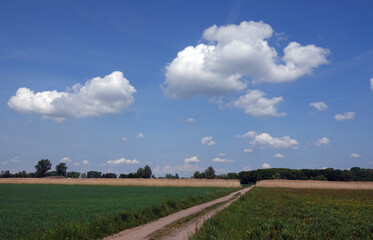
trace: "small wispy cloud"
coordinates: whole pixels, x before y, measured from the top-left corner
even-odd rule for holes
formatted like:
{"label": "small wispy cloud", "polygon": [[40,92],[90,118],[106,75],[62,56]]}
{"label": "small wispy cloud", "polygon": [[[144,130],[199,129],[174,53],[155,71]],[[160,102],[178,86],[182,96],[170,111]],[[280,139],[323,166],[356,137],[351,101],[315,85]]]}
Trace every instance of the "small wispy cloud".
{"label": "small wispy cloud", "polygon": [[137,136],[137,139],[141,139],[145,137],[143,133],[139,133]]}
{"label": "small wispy cloud", "polygon": [[280,153],[278,153],[274,155],[273,158],[284,158],[284,155]]}
{"label": "small wispy cloud", "polygon": [[213,159],[212,158],[212,162],[225,163],[235,162],[234,161],[234,160],[223,158],[217,157]]}
{"label": "small wispy cloud", "polygon": [[69,157],[65,157],[61,159],[60,162],[65,163],[70,163],[72,161]]}
{"label": "small wispy cloud", "polygon": [[264,169],[268,169],[272,167],[267,163],[263,163],[262,168]]}
{"label": "small wispy cloud", "polygon": [[135,159],[131,160],[123,158],[122,158],[115,160],[111,160],[107,161],[107,164],[112,165],[126,164],[127,165],[140,164],[140,162],[139,161]]}
{"label": "small wispy cloud", "polygon": [[184,162],[187,163],[199,163],[200,161],[197,156],[195,156],[188,158],[184,159]]}
{"label": "small wispy cloud", "polygon": [[346,112],[343,114],[336,114],[335,116],[335,120],[340,121],[351,120],[355,118],[355,112]]}
{"label": "small wispy cloud", "polygon": [[360,154],[356,153],[352,153],[350,156],[350,158],[359,158],[362,156]]}
{"label": "small wispy cloud", "polygon": [[186,122],[190,123],[194,123],[195,121],[196,120],[192,118],[188,118],[187,120],[186,118]]}
{"label": "small wispy cloud", "polygon": [[202,146],[203,145],[212,146],[216,144],[216,142],[212,140],[212,137],[210,136],[206,137],[205,137],[201,139]]}
{"label": "small wispy cloud", "polygon": [[312,102],[308,105],[311,107],[314,107],[317,111],[321,112],[322,111],[326,111],[328,109],[328,105],[321,101],[319,102]]}
{"label": "small wispy cloud", "polygon": [[324,147],[329,145],[330,144],[330,140],[326,137],[325,137],[318,139],[315,143],[314,141],[314,145],[319,146],[324,146]]}

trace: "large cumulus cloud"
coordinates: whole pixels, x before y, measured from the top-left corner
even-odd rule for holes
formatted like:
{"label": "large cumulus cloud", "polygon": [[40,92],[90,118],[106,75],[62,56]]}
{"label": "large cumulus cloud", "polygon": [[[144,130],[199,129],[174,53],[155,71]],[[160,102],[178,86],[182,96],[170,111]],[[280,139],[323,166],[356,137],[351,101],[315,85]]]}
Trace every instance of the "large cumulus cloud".
{"label": "large cumulus cloud", "polygon": [[63,92],[59,92],[55,90],[51,91],[36,92],[24,87],[18,89],[15,96],[12,96],[8,102],[9,107],[21,113],[30,113],[39,114],[46,118],[51,118],[57,121],[63,121],[69,118],[78,118],[98,116],[104,114],[119,113],[124,109],[129,107],[134,101],[133,94],[137,91],[124,76],[121,71],[116,71],[102,78],[99,76],[87,81],[84,85],[77,84]]}
{"label": "large cumulus cloud", "polygon": [[237,91],[245,89],[248,83],[242,79],[248,78],[254,82],[272,82],[277,83],[293,81],[311,72],[320,65],[328,63],[326,58],[330,50],[312,45],[302,45],[296,42],[290,42],[283,50],[283,56],[279,56],[277,52],[273,47],[269,46],[267,39],[271,38],[273,34],[273,30],[271,26],[262,22],[244,21],[238,25],[219,26],[214,25],[204,31],[203,38],[208,44],[203,43],[196,46],[189,46],[178,53],[176,58],[171,63],[166,66],[166,79],[164,83],[164,87],[166,94],[174,98],[189,98],[200,95],[215,96],[220,96],[233,91]]}

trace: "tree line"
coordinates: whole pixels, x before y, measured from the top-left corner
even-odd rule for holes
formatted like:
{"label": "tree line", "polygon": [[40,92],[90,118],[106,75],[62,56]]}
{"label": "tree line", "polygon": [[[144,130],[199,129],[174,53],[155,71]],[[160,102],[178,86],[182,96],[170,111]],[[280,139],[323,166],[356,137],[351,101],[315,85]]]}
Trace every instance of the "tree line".
{"label": "tree line", "polygon": [[300,180],[313,180],[336,181],[373,181],[373,169],[365,169],[357,167],[354,167],[348,170],[340,170],[331,168],[321,169],[292,169],[282,168],[260,169],[249,171],[244,171],[237,173],[230,173],[217,176],[217,178],[228,179],[239,179],[242,184],[255,183],[261,180],[277,179]]}
{"label": "tree line", "polygon": [[[204,172],[195,171],[192,178],[201,179],[236,179],[240,180],[241,184],[255,183],[261,180],[277,179],[300,180],[313,180],[336,181],[373,181],[373,169],[365,169],[357,167],[354,167],[348,170],[340,170],[331,168],[321,169],[296,169],[280,168],[260,169],[249,171],[242,171],[238,173],[233,172],[225,174],[216,175],[213,167],[209,166]],[[60,163],[56,165],[55,170],[51,171],[52,167],[52,163],[47,159],[41,159],[35,166],[36,171],[28,173],[26,171],[22,171],[13,174],[8,170],[4,170],[0,172],[0,178],[37,178],[54,176],[58,176],[72,178],[118,178],[116,173],[103,173],[99,171],[88,171],[87,173],[83,173],[72,171],[68,172],[66,163]],[[136,172],[125,174],[120,174],[119,178],[155,178],[150,167],[147,164],[144,168],[140,167]],[[172,174],[168,173],[163,177],[158,178],[179,179],[178,173]]]}

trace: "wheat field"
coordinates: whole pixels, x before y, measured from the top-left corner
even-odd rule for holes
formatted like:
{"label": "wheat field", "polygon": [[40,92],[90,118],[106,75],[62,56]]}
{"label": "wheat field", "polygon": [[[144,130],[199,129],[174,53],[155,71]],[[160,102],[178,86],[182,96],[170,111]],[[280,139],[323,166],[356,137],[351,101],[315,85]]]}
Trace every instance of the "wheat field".
{"label": "wheat field", "polygon": [[221,187],[234,188],[241,187],[239,180],[208,179],[143,179],[139,178],[133,179],[103,179],[101,178],[97,179],[93,178],[79,179],[61,179],[39,178],[0,178],[0,184],[53,184],[76,185],[103,185],[126,186],[153,186],[164,187],[168,186],[173,187]]}
{"label": "wheat field", "polygon": [[373,182],[348,182],[326,181],[304,180],[261,180],[256,183],[256,186],[261,187],[265,187],[288,188],[298,188],[321,189],[360,189],[358,190],[367,189],[373,189]]}

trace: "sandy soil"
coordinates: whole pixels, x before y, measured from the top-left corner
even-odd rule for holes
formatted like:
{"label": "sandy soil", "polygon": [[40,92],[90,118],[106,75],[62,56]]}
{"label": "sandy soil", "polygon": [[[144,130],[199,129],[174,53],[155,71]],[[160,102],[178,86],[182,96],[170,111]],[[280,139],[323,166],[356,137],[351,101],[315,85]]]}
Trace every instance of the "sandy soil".
{"label": "sandy soil", "polygon": [[[247,192],[253,188],[251,187],[249,188],[245,188],[233,193],[215,200],[199,205],[186,209],[141,226],[130,229],[125,230],[119,233],[109,237],[108,237],[103,240],[139,240],[148,239],[148,236],[162,229],[168,225],[180,219],[199,212],[203,210],[207,207],[223,202],[230,200],[235,194],[240,193],[241,195]],[[216,212],[221,210],[230,205],[234,201],[239,198],[235,198],[225,204],[221,206],[216,209],[212,210],[201,216],[193,220],[180,228],[177,229],[169,235],[164,238],[168,240],[173,239],[188,239],[188,237],[194,234],[195,230],[201,226],[204,221],[213,216]]]}

